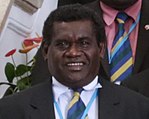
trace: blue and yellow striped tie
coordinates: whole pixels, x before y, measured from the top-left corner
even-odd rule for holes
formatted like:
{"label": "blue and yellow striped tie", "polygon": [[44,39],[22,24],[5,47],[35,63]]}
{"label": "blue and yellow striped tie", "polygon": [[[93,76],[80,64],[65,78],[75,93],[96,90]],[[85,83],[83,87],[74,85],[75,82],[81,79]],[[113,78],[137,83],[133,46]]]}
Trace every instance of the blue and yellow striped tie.
{"label": "blue and yellow striped tie", "polygon": [[[82,116],[86,107],[85,106],[83,102],[80,97],[80,95],[83,89],[81,88],[82,89],[78,89],[74,91],[74,95],[69,105],[68,110],[67,119],[81,119]],[[85,119],[88,119],[88,117],[87,115]]]}
{"label": "blue and yellow striped tie", "polygon": [[128,17],[124,12],[121,12],[120,14],[119,12],[116,18],[116,19],[118,23],[118,33],[117,33],[115,38],[113,42],[112,49],[110,53],[111,57],[111,61],[110,65],[111,71],[110,69],[111,77],[111,81],[113,82],[117,81],[121,81],[125,79],[129,76],[131,75],[133,66],[132,53],[132,52],[129,39],[127,38],[125,42],[123,40],[125,39],[123,39],[126,35],[126,33],[124,29],[124,24]]}

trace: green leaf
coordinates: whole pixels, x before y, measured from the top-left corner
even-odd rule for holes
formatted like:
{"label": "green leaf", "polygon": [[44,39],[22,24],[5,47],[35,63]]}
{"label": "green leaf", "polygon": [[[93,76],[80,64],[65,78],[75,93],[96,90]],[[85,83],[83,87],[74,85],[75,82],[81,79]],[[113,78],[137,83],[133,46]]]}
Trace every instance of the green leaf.
{"label": "green leaf", "polygon": [[5,67],[5,74],[7,78],[7,79],[11,84],[15,76],[15,68],[13,64],[9,62],[8,62]]}
{"label": "green leaf", "polygon": [[29,72],[30,70],[31,72],[32,66],[27,66]]}
{"label": "green leaf", "polygon": [[21,76],[27,72],[30,71],[31,67],[30,69],[30,66],[26,66],[26,65],[21,64],[17,66],[16,71],[17,76]]}
{"label": "green leaf", "polygon": [[31,82],[30,80],[32,80],[28,77],[24,77],[26,78],[23,78],[17,82],[17,86],[20,91],[30,87],[30,83],[31,85],[30,81]]}

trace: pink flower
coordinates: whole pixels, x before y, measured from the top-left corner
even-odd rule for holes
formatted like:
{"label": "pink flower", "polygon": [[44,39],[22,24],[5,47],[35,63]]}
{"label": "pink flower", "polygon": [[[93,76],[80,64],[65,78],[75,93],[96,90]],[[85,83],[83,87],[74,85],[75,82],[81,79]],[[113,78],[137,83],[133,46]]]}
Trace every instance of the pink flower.
{"label": "pink flower", "polygon": [[37,43],[41,43],[42,41],[42,37],[37,37],[39,38],[33,38],[32,40]]}
{"label": "pink flower", "polygon": [[12,50],[8,52],[5,56],[6,57],[8,57],[12,55],[16,52],[16,49],[12,49]]}
{"label": "pink flower", "polygon": [[38,43],[38,44],[42,42],[42,37],[37,37],[39,38],[29,38],[24,40],[22,44],[23,48],[25,48],[29,46],[31,46],[36,43]]}
{"label": "pink flower", "polygon": [[29,39],[25,39],[22,44],[23,48],[30,46],[34,44],[32,40]]}

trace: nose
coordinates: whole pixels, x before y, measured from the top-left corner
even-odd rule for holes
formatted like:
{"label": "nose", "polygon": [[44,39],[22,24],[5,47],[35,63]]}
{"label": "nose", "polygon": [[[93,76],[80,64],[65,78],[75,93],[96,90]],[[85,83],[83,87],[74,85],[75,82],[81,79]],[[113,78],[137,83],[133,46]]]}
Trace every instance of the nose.
{"label": "nose", "polygon": [[66,56],[69,57],[77,57],[81,56],[81,52],[79,48],[78,48],[76,44],[73,44],[66,52]]}

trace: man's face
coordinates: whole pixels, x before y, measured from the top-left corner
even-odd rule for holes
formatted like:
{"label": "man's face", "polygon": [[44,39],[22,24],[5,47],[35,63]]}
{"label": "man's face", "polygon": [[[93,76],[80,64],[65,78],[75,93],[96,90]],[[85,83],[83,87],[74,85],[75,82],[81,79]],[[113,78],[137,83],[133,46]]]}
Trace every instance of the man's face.
{"label": "man's face", "polygon": [[131,6],[139,0],[99,0],[101,1],[105,4],[115,9],[120,10],[124,10],[129,7]]}
{"label": "man's face", "polygon": [[94,79],[98,72],[99,67],[100,55],[101,48],[99,48],[95,35],[93,31],[92,24],[90,21],[75,21],[73,22],[55,22],[54,25],[54,33],[51,40],[51,44],[48,46],[48,50],[45,56],[47,60],[50,73],[60,82],[65,85],[69,87],[75,87],[73,88],[81,87],[88,84],[89,83]]}

